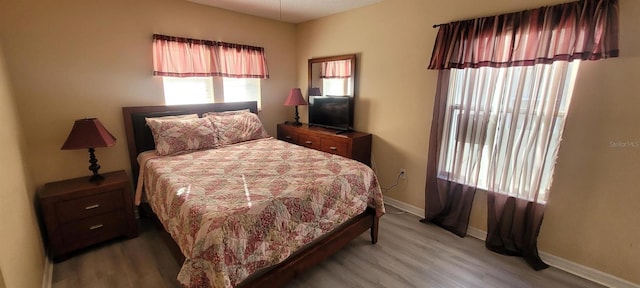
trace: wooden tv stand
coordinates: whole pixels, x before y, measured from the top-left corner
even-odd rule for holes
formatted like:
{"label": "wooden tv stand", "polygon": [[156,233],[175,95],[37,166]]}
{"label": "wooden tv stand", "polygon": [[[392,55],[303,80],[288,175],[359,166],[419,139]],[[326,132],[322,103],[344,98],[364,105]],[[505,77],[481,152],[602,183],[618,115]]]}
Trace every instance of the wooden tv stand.
{"label": "wooden tv stand", "polygon": [[342,156],[356,160],[370,166],[372,134],[354,131],[342,132],[335,130],[312,126],[305,124],[298,126],[286,123],[281,123],[277,125],[277,139],[314,149]]}

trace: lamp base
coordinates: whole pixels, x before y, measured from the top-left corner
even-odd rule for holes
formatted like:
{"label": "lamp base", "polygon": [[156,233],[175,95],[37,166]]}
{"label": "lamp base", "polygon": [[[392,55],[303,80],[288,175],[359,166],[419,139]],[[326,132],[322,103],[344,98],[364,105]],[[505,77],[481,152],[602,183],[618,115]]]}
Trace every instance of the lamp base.
{"label": "lamp base", "polygon": [[99,174],[95,174],[90,177],[89,182],[93,182],[100,181],[104,180],[104,176],[103,176]]}
{"label": "lamp base", "polygon": [[295,115],[294,120],[295,120],[291,125],[299,126],[303,125],[302,124],[299,120],[298,106],[296,104],[295,109]]}
{"label": "lamp base", "polygon": [[94,173],[93,174],[88,181],[93,182],[104,180],[104,177],[101,175],[99,175],[98,171],[101,167],[97,164],[98,160],[95,156],[95,149],[93,148],[89,148],[90,160],[89,159],[90,164],[91,165],[87,168]]}
{"label": "lamp base", "polygon": [[302,123],[296,123],[292,121],[285,121],[284,124],[290,126],[301,126],[304,124]]}

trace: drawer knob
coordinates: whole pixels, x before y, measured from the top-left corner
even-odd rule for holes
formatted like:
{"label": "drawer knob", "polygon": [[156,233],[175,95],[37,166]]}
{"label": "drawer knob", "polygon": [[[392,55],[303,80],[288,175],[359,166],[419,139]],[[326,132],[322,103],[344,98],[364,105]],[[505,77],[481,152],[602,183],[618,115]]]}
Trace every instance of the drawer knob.
{"label": "drawer knob", "polygon": [[93,204],[95,205],[92,205],[85,207],[85,210],[89,210],[97,208],[101,205],[98,204]]}
{"label": "drawer knob", "polygon": [[329,147],[330,150],[335,150],[333,151],[337,150],[337,148],[333,146]]}
{"label": "drawer knob", "polygon": [[313,144],[312,141],[306,141],[305,143],[310,145]]}
{"label": "drawer knob", "polygon": [[283,138],[287,139],[291,139],[291,136],[286,136]]}
{"label": "drawer knob", "polygon": [[89,226],[89,230],[93,230],[98,229],[103,227],[103,224],[97,224],[99,225],[94,225],[90,227]]}

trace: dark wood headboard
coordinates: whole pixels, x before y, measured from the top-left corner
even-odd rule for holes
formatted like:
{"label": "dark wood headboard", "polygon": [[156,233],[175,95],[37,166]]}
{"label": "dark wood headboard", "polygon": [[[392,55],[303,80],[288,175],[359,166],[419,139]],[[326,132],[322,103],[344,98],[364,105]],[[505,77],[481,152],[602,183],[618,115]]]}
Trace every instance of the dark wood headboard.
{"label": "dark wood headboard", "polygon": [[197,114],[201,117],[203,113],[210,112],[219,112],[248,109],[252,112],[257,114],[258,110],[256,101],[251,101],[247,102],[218,103],[204,104],[184,105],[162,106],[148,106],[122,107],[128,148],[131,167],[131,171],[134,181],[136,183],[139,169],[137,161],[137,156],[142,152],[155,149],[155,143],[150,129],[146,124],[145,118],[176,115]]}

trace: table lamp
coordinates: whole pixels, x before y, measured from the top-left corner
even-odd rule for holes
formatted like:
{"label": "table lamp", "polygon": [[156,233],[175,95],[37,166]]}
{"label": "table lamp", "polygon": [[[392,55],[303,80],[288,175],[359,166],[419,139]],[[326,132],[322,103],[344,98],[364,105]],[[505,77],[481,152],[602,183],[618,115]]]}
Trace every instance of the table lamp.
{"label": "table lamp", "polygon": [[108,147],[113,146],[116,142],[116,138],[106,130],[106,129],[97,118],[86,118],[82,119],[76,120],[73,127],[61,149],[62,150],[88,149],[90,158],[89,163],[90,163],[89,170],[93,171],[93,176],[88,180],[92,182],[102,180],[104,180],[104,176],[97,174],[101,166],[97,164],[98,160],[95,156],[95,148],[100,147]]}
{"label": "table lamp", "polygon": [[303,125],[299,121],[298,105],[307,105],[307,103],[303,97],[300,88],[292,88],[284,104],[286,106],[295,106],[295,122],[291,124],[298,126]]}

